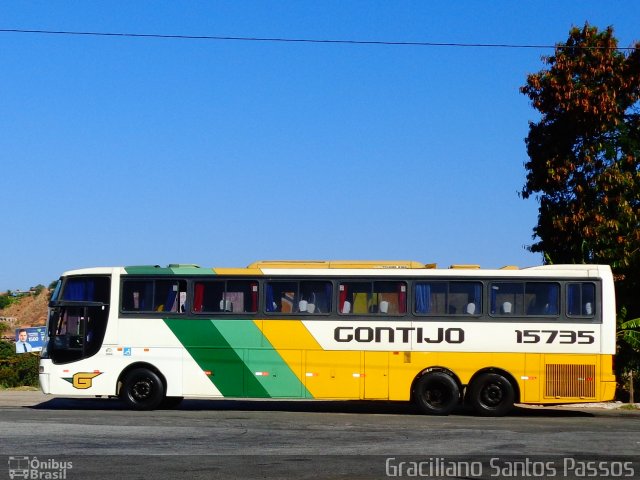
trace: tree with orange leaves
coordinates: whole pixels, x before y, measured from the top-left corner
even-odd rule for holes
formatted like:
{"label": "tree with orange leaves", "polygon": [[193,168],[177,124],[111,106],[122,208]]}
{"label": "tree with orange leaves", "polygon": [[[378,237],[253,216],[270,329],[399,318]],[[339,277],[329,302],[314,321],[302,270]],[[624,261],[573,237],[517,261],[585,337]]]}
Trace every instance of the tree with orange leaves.
{"label": "tree with orange leaves", "polygon": [[618,304],[632,316],[640,316],[640,42],[630,49],[620,49],[611,26],[602,31],[586,23],[583,28],[571,28],[567,42],[557,44],[554,55],[542,58],[547,67],[539,72],[528,75],[526,84],[521,89],[541,115],[539,122],[531,122],[526,142],[529,160],[525,165],[527,172],[526,182],[521,193],[524,199],[534,196],[540,201],[538,223],[533,230],[534,243],[529,247],[531,251],[543,253],[546,263],[602,263],[611,265],[615,274]]}

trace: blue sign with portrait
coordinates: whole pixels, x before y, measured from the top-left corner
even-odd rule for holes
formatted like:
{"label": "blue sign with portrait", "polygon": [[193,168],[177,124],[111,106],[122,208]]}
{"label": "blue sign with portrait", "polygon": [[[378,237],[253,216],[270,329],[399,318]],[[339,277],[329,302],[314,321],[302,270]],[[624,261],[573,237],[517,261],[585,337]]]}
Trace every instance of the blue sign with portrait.
{"label": "blue sign with portrait", "polygon": [[15,333],[16,353],[38,352],[42,350],[46,339],[46,327],[42,326],[43,327],[27,327],[16,329]]}

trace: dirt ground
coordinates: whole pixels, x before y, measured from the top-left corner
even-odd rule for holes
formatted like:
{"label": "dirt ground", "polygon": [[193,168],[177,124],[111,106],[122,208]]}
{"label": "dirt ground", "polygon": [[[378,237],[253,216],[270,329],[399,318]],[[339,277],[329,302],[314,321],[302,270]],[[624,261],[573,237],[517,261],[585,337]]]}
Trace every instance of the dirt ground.
{"label": "dirt ground", "polygon": [[49,293],[49,289],[45,289],[37,295],[32,294],[23,296],[15,303],[0,311],[0,317],[5,317],[14,318],[16,319],[5,323],[10,327],[2,335],[9,336],[13,339],[14,328],[36,326],[42,326],[46,324]]}

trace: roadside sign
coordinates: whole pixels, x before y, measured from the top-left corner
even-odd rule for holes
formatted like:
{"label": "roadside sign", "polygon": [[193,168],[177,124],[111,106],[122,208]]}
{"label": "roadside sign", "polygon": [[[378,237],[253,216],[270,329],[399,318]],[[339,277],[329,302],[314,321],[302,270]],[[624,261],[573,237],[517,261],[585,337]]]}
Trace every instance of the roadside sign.
{"label": "roadside sign", "polygon": [[41,351],[44,345],[46,338],[46,327],[43,326],[39,327],[29,327],[19,328],[15,330],[16,353],[37,352]]}

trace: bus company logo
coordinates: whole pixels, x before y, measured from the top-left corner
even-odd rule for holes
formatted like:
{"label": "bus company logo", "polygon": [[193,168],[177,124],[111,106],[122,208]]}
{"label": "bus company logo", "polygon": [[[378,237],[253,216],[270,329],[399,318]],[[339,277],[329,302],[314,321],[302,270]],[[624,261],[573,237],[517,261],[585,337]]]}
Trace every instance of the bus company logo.
{"label": "bus company logo", "polygon": [[96,372],[79,372],[74,374],[73,377],[62,378],[72,384],[74,388],[79,389],[87,389],[92,387],[92,381],[95,377],[100,376],[102,372],[94,371]]}
{"label": "bus company logo", "polygon": [[9,478],[13,480],[17,478],[45,480],[63,480],[67,478],[67,471],[73,468],[72,461],[60,461],[50,458],[45,460],[41,460],[36,457],[22,456],[9,456],[8,465]]}
{"label": "bus company logo", "polygon": [[339,326],[334,329],[334,341],[344,343],[352,342],[365,343],[387,343],[391,344],[398,343],[408,344],[411,340],[411,332],[415,337],[415,343],[420,343],[437,344],[441,343],[456,344],[464,343],[465,339],[465,331],[461,328],[448,328],[426,329],[422,327],[365,327]]}

